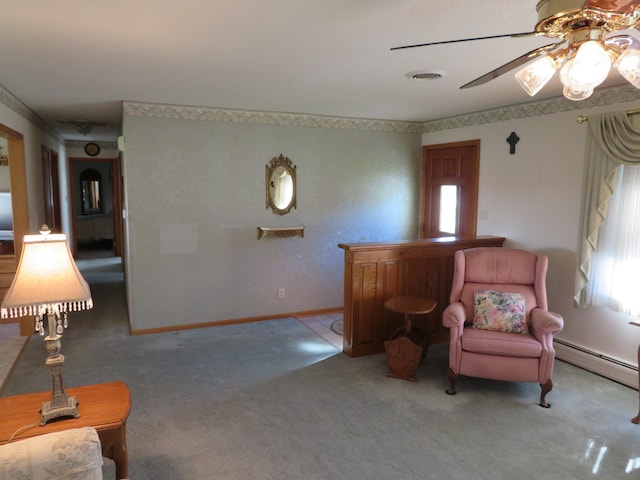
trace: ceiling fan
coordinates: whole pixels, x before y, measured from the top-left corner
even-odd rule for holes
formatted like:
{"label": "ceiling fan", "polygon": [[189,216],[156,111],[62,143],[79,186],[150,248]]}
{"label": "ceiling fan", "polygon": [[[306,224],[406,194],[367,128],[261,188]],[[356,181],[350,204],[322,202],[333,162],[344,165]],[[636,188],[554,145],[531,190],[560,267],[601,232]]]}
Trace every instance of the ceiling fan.
{"label": "ceiling fan", "polygon": [[602,83],[608,76],[611,66],[615,67],[624,78],[637,88],[640,88],[640,42],[631,35],[606,36],[617,31],[635,28],[640,22],[640,0],[541,0],[537,2],[538,21],[533,32],[528,32],[449,40],[395,47],[390,50],[395,50],[506,37],[544,36],[562,40],[532,50],[460,87],[464,89],[484,84],[518,67],[525,66],[516,73],[516,79],[527,93],[533,96],[559,71],[565,97],[575,101],[587,98],[593,93],[593,89]]}
{"label": "ceiling fan", "polygon": [[93,127],[105,127],[109,125],[108,122],[99,122],[91,121],[84,119],[75,119],[73,120],[57,120],[57,123],[62,124],[75,126],[78,132],[85,136],[91,132]]}

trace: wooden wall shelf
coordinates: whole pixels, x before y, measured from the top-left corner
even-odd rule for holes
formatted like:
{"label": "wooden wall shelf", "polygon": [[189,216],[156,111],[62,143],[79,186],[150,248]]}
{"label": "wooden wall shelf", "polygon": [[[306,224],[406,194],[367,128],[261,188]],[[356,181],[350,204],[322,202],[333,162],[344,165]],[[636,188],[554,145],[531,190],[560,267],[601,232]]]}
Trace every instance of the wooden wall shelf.
{"label": "wooden wall shelf", "polygon": [[304,226],[286,227],[261,227],[260,225],[257,229],[257,238],[260,239],[263,237],[272,236],[281,238],[294,237],[304,237]]}

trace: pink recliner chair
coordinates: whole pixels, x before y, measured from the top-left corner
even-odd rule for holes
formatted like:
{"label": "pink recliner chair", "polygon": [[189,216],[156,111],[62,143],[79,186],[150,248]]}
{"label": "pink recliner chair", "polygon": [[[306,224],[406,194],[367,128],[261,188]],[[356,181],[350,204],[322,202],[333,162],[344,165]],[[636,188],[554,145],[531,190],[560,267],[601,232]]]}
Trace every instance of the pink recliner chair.
{"label": "pink recliner chair", "polygon": [[552,337],[563,329],[563,318],[559,315],[548,311],[546,289],[547,257],[523,250],[494,247],[480,247],[455,252],[453,281],[449,304],[443,313],[443,325],[450,328],[450,341],[448,377],[451,383],[447,393],[451,395],[456,394],[456,378],[460,375],[515,382],[538,382],[541,387],[540,405],[547,408],[551,405],[545,401],[546,394],[553,388],[552,377],[555,355]]}

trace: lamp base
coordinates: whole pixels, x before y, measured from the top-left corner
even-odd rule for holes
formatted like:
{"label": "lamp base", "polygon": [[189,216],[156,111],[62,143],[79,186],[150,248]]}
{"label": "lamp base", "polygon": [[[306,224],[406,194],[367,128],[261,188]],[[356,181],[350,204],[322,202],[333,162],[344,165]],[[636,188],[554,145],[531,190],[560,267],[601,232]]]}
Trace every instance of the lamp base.
{"label": "lamp base", "polygon": [[41,410],[41,419],[40,424],[41,426],[54,419],[65,417],[69,417],[80,418],[77,408],[78,403],[74,397],[68,397],[63,387],[62,372],[64,361],[64,356],[58,353],[60,344],[60,339],[58,335],[57,337],[46,337],[47,348],[51,355],[47,359],[46,364],[50,369],[52,381],[52,394],[50,400],[42,403]]}
{"label": "lamp base", "polygon": [[40,412],[41,416],[40,425],[43,426],[48,422],[57,418],[68,417],[79,418],[80,415],[77,409],[78,404],[75,397],[68,397],[63,392],[62,396],[52,397],[52,400],[48,401],[42,403]]}

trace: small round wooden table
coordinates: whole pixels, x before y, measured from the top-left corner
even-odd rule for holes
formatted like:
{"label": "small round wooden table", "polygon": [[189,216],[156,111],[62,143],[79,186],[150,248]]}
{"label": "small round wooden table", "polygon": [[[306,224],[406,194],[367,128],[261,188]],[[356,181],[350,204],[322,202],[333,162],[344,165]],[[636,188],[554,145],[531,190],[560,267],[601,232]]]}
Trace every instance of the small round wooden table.
{"label": "small round wooden table", "polygon": [[436,301],[429,298],[414,296],[395,296],[385,302],[384,307],[388,310],[403,314],[405,324],[394,333],[390,340],[385,341],[385,349],[389,371],[388,376],[416,382],[415,375],[421,360],[425,356],[429,338],[428,333],[418,326],[413,325],[413,316],[428,314],[434,311],[437,305]]}

